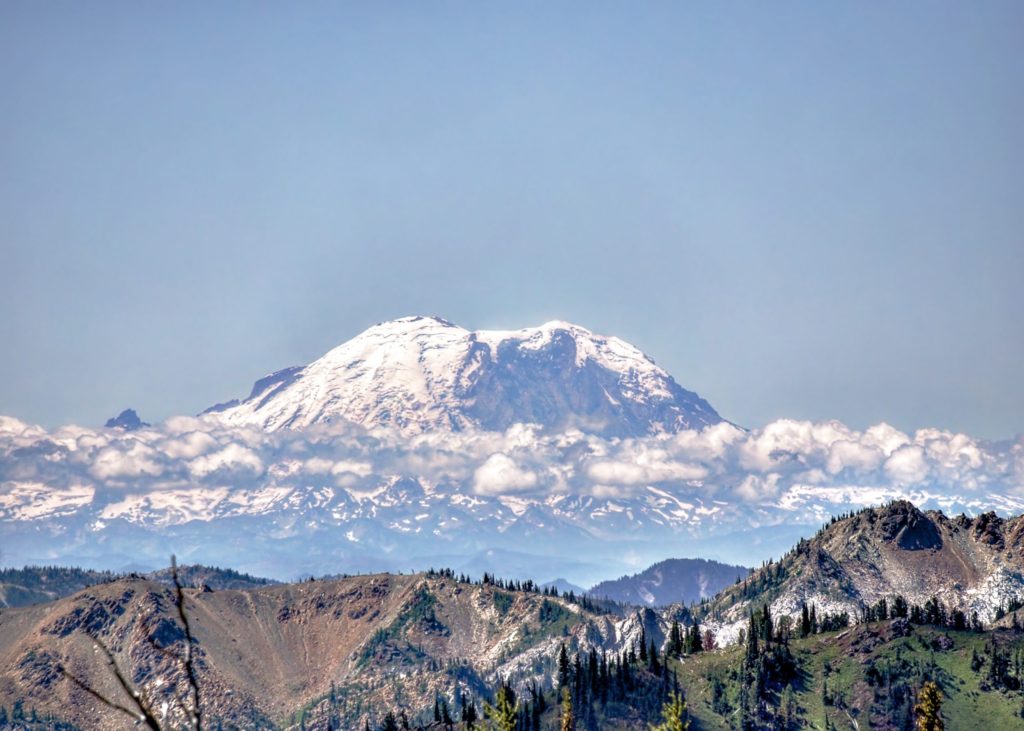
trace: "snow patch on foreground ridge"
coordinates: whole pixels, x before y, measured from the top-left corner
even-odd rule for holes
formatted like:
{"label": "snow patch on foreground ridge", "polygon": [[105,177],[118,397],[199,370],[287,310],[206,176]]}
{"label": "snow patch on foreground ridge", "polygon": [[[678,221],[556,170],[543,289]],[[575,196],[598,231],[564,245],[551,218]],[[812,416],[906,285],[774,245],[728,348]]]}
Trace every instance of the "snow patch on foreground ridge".
{"label": "snow patch on foreground ridge", "polygon": [[798,619],[803,605],[816,607],[818,618],[846,613],[852,623],[858,621],[868,607],[875,607],[884,598],[892,608],[894,596],[902,596],[908,604],[923,606],[934,597],[950,611],[961,610],[969,622],[974,614],[984,623],[995,621],[998,608],[1024,595],[1024,515],[1003,519],[990,512],[974,517],[921,511],[907,501],[895,501],[879,507],[858,511],[828,525],[808,540],[802,540],[779,560],[756,571],[752,580],[761,589],[751,597],[743,585],[728,587],[708,605],[708,625],[724,643],[734,642],[752,610],[760,610],[760,602],[770,597],[772,615]]}

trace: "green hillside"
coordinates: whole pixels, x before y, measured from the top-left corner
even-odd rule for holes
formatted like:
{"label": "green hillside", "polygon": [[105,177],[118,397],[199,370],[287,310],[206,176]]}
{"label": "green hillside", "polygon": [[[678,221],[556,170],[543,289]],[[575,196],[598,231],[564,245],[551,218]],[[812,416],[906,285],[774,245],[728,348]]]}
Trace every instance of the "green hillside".
{"label": "green hillside", "polygon": [[[1023,728],[1024,695],[1020,690],[1021,657],[1024,653],[1024,637],[1009,630],[978,634],[925,626],[911,627],[908,637],[890,637],[890,622],[878,622],[790,641],[790,648],[798,669],[794,683],[771,694],[782,717],[791,703],[793,728],[826,729],[901,729],[912,716],[913,695],[927,679],[938,683],[943,695],[942,713],[948,729],[1000,729]],[[740,729],[740,667],[746,648],[737,646],[685,658],[676,667],[685,691],[693,729]],[[1009,659],[1009,667],[998,685],[990,680],[991,644],[994,639],[1001,655]],[[982,662],[976,669],[972,668],[972,657]]]}

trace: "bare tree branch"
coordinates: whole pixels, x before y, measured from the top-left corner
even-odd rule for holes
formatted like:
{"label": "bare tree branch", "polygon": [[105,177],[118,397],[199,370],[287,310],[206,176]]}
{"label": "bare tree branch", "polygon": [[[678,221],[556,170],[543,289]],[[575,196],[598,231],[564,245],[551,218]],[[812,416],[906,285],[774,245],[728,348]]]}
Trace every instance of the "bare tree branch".
{"label": "bare tree branch", "polygon": [[184,653],[184,663],[193,700],[193,722],[197,731],[202,731],[202,720],[200,702],[200,692],[198,680],[193,661],[193,646],[195,642],[186,610],[183,589],[179,578],[176,557],[172,554],[171,561],[172,576],[175,588],[175,601],[178,613],[184,628],[186,639],[186,645]]}
{"label": "bare tree branch", "polygon": [[[62,666],[57,666],[62,676],[99,701],[108,707],[124,714],[136,721],[140,720],[140,715],[145,723],[146,720],[144,715],[130,709],[109,699],[80,679],[68,671]],[[157,731],[159,731],[159,727],[155,727]],[[147,722],[153,729],[152,725]]]}
{"label": "bare tree branch", "polygon": [[[98,650],[102,652],[118,684],[135,706],[135,710],[108,697],[59,664],[58,669],[62,676],[109,708],[129,716],[137,722],[142,722],[152,731],[161,731],[161,724],[152,711],[149,702],[132,686],[117,663],[110,649],[95,635],[85,632]],[[144,631],[147,639],[153,648],[167,657],[183,665],[186,673],[192,706],[190,726],[199,731],[203,728],[200,701],[200,688],[193,658],[193,650],[196,643],[186,609],[184,591],[179,577],[176,557],[171,555],[171,565],[174,588],[174,604],[185,635],[184,649],[182,653],[173,652],[170,648],[161,646],[148,630]]]}
{"label": "bare tree branch", "polygon": [[121,670],[108,647],[96,637],[88,634],[96,646],[103,654],[119,685],[136,707],[136,712],[108,698],[68,671],[60,664],[59,669],[63,676],[107,706],[130,716],[137,721],[141,720],[148,727],[154,731],[161,731],[160,724],[152,712],[142,700],[138,692],[134,691],[131,685]]}

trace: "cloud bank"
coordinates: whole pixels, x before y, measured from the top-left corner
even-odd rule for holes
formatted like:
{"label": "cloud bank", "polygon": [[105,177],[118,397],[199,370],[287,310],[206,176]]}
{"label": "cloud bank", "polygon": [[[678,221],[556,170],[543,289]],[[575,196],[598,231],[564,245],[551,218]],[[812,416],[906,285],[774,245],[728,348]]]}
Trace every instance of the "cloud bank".
{"label": "cloud bank", "polygon": [[43,489],[59,494],[43,502],[62,510],[81,505],[86,491],[112,499],[121,494],[185,493],[202,489],[259,490],[287,487],[330,487],[364,494],[398,478],[413,478],[426,488],[489,498],[512,496],[543,501],[553,496],[641,497],[654,487],[682,500],[729,501],[751,508],[788,506],[801,496],[805,504],[813,496],[830,503],[907,496],[1008,510],[1024,505],[1024,438],[995,443],[936,429],[923,429],[909,435],[883,423],[860,432],[838,422],[777,421],[748,432],[725,423],[699,430],[634,439],[606,439],[576,431],[552,434],[530,425],[517,425],[504,432],[439,432],[411,437],[341,425],[268,433],[258,429],[226,427],[210,419],[179,417],[136,432],[68,426],[49,431],[8,417],[0,417],[0,519],[21,520],[47,511],[28,507]]}

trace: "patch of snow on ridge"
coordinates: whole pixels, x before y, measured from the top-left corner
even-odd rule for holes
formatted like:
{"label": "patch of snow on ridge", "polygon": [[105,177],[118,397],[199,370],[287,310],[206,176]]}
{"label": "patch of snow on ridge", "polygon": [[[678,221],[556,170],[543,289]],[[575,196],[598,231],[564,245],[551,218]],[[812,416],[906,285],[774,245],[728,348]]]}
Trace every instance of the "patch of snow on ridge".
{"label": "patch of snow on ridge", "polygon": [[96,489],[90,485],[72,485],[66,489],[51,489],[40,483],[5,482],[0,487],[0,519],[26,521],[56,518],[72,514],[92,502]]}

